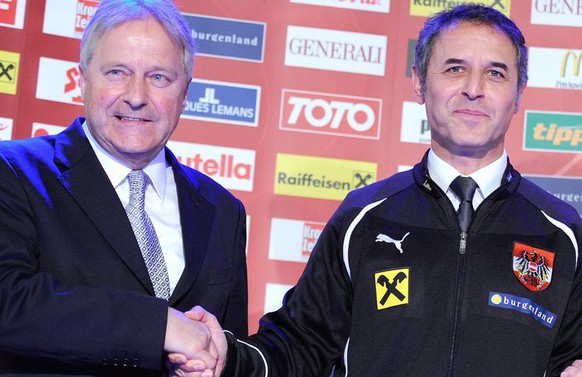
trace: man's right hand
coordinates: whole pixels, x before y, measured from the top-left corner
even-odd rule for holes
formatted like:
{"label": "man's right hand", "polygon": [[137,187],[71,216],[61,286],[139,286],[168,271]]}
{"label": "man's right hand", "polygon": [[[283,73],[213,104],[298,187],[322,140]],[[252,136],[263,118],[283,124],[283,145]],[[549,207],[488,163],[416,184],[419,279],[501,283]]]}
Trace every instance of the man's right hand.
{"label": "man's right hand", "polygon": [[[164,346],[165,351],[172,355],[181,355],[181,359],[177,359],[176,364],[187,359],[190,371],[195,372],[199,372],[211,370],[216,370],[219,357],[219,352],[213,340],[215,336],[214,331],[202,320],[197,320],[196,314],[191,316],[172,308],[168,308],[168,316],[165,341]],[[200,309],[203,313],[197,315],[211,322],[216,321],[211,325],[220,327],[215,317],[201,308]],[[204,317],[206,312],[209,317]],[[224,355],[221,362],[224,363]],[[193,313],[196,313],[196,306]],[[223,364],[220,368],[222,371]],[[225,355],[227,351],[223,351]]]}
{"label": "man's right hand", "polygon": [[577,377],[582,376],[582,360],[577,360],[573,362],[573,364],[566,368],[560,375],[560,377]]}
{"label": "man's right hand", "polygon": [[180,376],[190,376],[188,377],[206,376],[206,373],[198,374],[202,371],[203,363],[207,367],[206,372],[210,369],[214,371],[214,376],[217,377],[222,373],[227,354],[228,347],[225,335],[216,317],[201,307],[197,306],[184,314],[191,320],[198,321],[206,325],[211,337],[211,348],[210,353],[216,356],[216,363],[214,368],[201,359],[197,358],[193,358],[185,354],[177,353],[170,353],[168,356],[169,360],[173,365],[177,372],[175,375]]}

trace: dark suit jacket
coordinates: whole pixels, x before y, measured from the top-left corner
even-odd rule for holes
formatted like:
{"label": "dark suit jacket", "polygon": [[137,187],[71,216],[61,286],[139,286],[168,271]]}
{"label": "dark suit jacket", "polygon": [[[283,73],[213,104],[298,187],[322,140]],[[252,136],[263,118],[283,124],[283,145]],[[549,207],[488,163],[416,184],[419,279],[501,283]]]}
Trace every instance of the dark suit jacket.
{"label": "dark suit jacket", "polygon": [[[21,376],[160,376],[164,358],[163,349],[168,303],[153,296],[153,288],[123,206],[82,130],[83,118],[79,118],[59,135],[0,142],[0,375]],[[247,288],[245,255],[246,233],[246,216],[242,203],[210,178],[178,162],[168,149],[165,154],[173,169],[178,193],[186,266],[168,304],[183,311],[200,304],[218,317],[223,327],[243,335],[247,334]]]}

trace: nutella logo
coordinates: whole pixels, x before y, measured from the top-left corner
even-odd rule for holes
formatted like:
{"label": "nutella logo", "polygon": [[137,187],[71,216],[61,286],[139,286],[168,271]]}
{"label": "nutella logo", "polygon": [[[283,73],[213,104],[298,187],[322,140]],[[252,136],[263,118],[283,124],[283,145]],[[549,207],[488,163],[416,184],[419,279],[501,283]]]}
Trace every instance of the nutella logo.
{"label": "nutella logo", "polygon": [[81,34],[83,33],[87,25],[97,9],[99,1],[95,0],[78,0],[76,9],[75,26],[75,32]]}
{"label": "nutella logo", "polygon": [[324,93],[288,90],[284,89],[282,96],[282,108],[280,122],[280,129],[292,131],[325,134],[331,134],[340,136],[373,139],[379,139],[380,135],[381,114],[382,100],[373,98],[343,96]]}
{"label": "nutella logo", "polygon": [[181,163],[199,171],[210,177],[219,183],[227,189],[247,191],[252,191],[253,187],[255,160],[255,150],[249,150],[225,147],[170,141],[167,145],[173,152]]}
{"label": "nutella logo", "polygon": [[221,154],[218,159],[208,158],[206,159],[199,154],[195,154],[193,157],[178,158],[180,162],[202,172],[211,177],[234,178],[247,180],[251,178],[252,168],[251,164],[237,163],[234,155]]}

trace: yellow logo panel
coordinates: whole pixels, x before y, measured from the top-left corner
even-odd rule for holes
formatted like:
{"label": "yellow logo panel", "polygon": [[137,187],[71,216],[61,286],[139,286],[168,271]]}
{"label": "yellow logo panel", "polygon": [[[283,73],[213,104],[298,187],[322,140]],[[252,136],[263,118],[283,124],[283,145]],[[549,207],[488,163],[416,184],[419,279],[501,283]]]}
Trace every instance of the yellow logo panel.
{"label": "yellow logo panel", "polygon": [[18,53],[0,50],[0,92],[13,95],[16,94],[17,86],[18,70],[20,59],[20,54]]}
{"label": "yellow logo panel", "polygon": [[274,190],[275,194],[322,199],[342,200],[349,191],[368,185],[376,180],[377,164],[372,162],[325,158],[300,155],[285,154],[279,153],[277,157]]}
{"label": "yellow logo panel", "polygon": [[400,269],[389,270],[376,273],[374,277],[376,292],[376,301],[378,310],[386,309],[392,307],[408,304],[409,302],[409,268],[404,268]]}
{"label": "yellow logo panel", "polygon": [[[438,12],[450,9],[453,5],[457,5],[458,2],[439,1],[429,0],[410,0],[410,15],[415,16],[422,16],[427,17]],[[510,13],[511,0],[466,0],[462,3],[472,3],[481,4],[492,7],[509,17]]]}

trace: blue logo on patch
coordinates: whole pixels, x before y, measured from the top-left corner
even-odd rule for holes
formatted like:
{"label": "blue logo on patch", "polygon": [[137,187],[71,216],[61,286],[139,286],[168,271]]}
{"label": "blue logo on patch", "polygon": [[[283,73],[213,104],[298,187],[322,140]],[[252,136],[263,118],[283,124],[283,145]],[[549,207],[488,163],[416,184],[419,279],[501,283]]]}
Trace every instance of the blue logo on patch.
{"label": "blue logo on patch", "polygon": [[183,118],[193,119],[233,124],[256,127],[258,123],[260,92],[260,87],[247,85],[212,81],[198,80],[193,80],[190,84],[185,108],[182,115]]}
{"label": "blue logo on patch", "polygon": [[517,296],[495,292],[490,292],[489,297],[489,306],[499,307],[501,308],[513,310],[526,314],[533,318],[547,327],[552,329],[557,319],[557,315],[545,309],[533,301],[529,299]]}
{"label": "blue logo on patch", "polygon": [[229,58],[262,62],[264,54],[264,45],[266,24],[262,23],[220,18],[184,14],[185,17],[191,29],[192,36],[196,41],[199,54]]}

